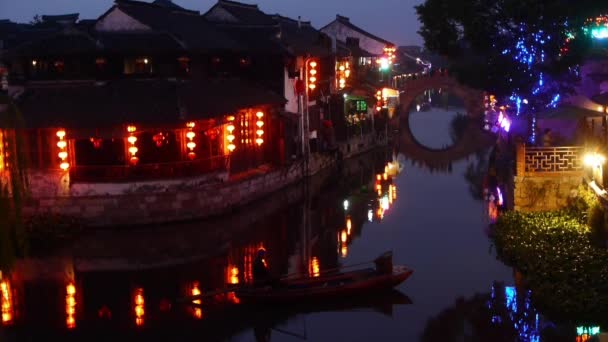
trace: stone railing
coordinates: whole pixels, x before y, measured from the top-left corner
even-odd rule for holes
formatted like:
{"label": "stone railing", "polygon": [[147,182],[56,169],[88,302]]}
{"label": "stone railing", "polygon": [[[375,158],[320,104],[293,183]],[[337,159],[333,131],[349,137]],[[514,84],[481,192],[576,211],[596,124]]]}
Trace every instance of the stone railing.
{"label": "stone railing", "polygon": [[517,176],[557,176],[567,174],[579,174],[583,172],[583,148],[576,146],[537,147],[528,147],[521,144],[517,146],[516,156],[517,162],[516,170]]}

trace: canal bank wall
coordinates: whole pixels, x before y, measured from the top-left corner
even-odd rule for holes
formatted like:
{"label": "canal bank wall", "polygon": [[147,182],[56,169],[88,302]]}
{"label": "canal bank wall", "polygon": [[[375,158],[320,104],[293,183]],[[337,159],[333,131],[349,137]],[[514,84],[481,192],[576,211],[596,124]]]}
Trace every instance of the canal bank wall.
{"label": "canal bank wall", "polygon": [[526,212],[559,210],[566,207],[569,199],[584,181],[583,156],[583,149],[579,147],[558,146],[550,147],[535,147],[516,144],[516,173],[513,179],[514,210]]}
{"label": "canal bank wall", "polygon": [[[13,274],[18,274],[18,282],[25,282],[45,280],[72,281],[78,272],[139,271],[161,269],[194,264],[203,260],[226,255],[237,240],[242,240],[260,234],[260,229],[278,233],[283,222],[271,220],[295,205],[301,204],[295,215],[301,215],[306,208],[305,199],[323,196],[325,201],[331,202],[335,195],[335,186],[336,171],[327,168],[302,182],[297,182],[278,191],[267,197],[238,208],[230,214],[199,221],[146,226],[144,235],[141,229],[105,229],[97,230],[92,234],[83,234],[70,243],[43,257],[30,257],[16,260]],[[352,178],[359,179],[362,170],[371,170],[380,150],[376,149],[352,158],[345,159],[340,170],[339,177],[348,179]],[[299,231],[303,226],[289,226],[290,231]],[[260,226],[264,222],[273,222],[273,227]],[[310,239],[321,239],[313,234]],[[370,187],[375,178],[370,178]],[[358,183],[353,189],[361,188]]]}
{"label": "canal bank wall", "polygon": [[[298,160],[284,167],[278,168],[263,166],[245,173],[231,176],[219,175],[215,179],[196,180],[188,179],[131,184],[127,187],[123,184],[108,185],[104,183],[105,193],[90,191],[97,188],[94,184],[87,184],[89,191],[82,191],[82,184],[79,189],[57,189],[64,181],[35,175],[30,181],[48,185],[49,193],[39,193],[27,200],[23,211],[26,216],[57,214],[80,219],[86,226],[126,226],[165,223],[202,219],[229,213],[237,208],[269,195],[320,171],[335,166],[338,161],[337,155],[329,154],[313,153],[307,163],[303,160]],[[371,134],[352,138],[338,146],[342,158],[351,158],[379,146],[387,144],[385,140],[379,141]]]}

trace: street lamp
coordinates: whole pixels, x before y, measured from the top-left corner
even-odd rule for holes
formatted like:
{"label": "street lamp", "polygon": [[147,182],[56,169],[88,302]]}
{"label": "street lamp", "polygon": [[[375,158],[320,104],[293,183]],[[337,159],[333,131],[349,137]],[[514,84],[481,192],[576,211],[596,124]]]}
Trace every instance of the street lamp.
{"label": "street lamp", "polygon": [[586,166],[590,167],[592,174],[593,180],[599,185],[603,187],[603,165],[606,161],[606,157],[603,155],[596,152],[591,152],[586,154],[584,158],[584,162]]}

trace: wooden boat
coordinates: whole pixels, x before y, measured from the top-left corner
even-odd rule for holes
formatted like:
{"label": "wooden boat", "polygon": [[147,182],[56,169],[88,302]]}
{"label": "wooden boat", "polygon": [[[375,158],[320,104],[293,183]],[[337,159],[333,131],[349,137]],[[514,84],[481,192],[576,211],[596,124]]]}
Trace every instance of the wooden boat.
{"label": "wooden boat", "polygon": [[236,296],[245,304],[280,304],[333,299],[339,297],[345,297],[372,293],[378,291],[390,289],[405,281],[414,271],[402,265],[392,266],[392,253],[388,252],[375,260],[376,267],[346,272],[334,272],[316,277],[282,281],[282,285],[276,286],[242,288],[235,291]]}

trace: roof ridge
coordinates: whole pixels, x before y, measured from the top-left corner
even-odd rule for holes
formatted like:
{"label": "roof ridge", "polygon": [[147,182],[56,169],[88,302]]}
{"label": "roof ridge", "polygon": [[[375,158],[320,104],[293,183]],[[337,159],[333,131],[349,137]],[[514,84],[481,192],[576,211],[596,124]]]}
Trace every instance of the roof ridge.
{"label": "roof ridge", "polygon": [[189,14],[200,15],[199,11],[182,8],[179,8],[163,6],[153,2],[148,2],[136,0],[115,0],[115,4],[119,6],[123,5],[132,6],[144,6],[150,8],[160,9],[169,12],[174,13]]}
{"label": "roof ridge", "polygon": [[259,8],[257,4],[248,4],[236,1],[230,0],[218,0],[218,4],[224,4],[232,6],[235,6],[247,8],[259,10]]}
{"label": "roof ridge", "polygon": [[311,21],[310,20],[306,21],[294,19],[290,17],[284,16],[280,14],[277,13],[272,15],[273,19],[281,19],[286,20],[291,22],[296,23],[300,22],[302,25],[311,25]]}

